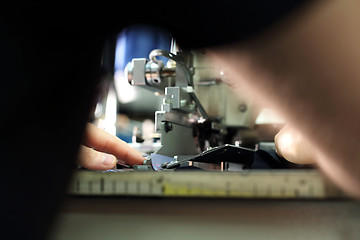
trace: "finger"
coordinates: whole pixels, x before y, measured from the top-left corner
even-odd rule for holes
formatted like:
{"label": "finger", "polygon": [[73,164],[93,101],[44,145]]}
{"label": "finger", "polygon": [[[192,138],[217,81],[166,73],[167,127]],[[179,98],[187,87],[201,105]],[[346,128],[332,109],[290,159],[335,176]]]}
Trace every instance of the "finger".
{"label": "finger", "polygon": [[81,146],[80,149],[78,159],[78,164],[85,168],[89,169],[90,170],[107,170],[113,168],[116,164],[117,160],[115,156],[108,154],[100,152],[85,146]]}
{"label": "finger", "polygon": [[310,144],[298,131],[288,126],[280,130],[278,134],[276,135],[274,140],[275,142],[275,146],[277,154],[291,162],[299,164],[311,164],[315,163],[316,157],[316,152],[314,148]]}
{"label": "finger", "polygon": [[130,165],[141,165],[144,160],[143,156],[137,151],[129,146],[127,143],[112,135],[106,132],[92,124],[88,123],[87,128],[85,135],[85,145],[93,148],[99,151],[111,154],[117,158],[121,160]]}

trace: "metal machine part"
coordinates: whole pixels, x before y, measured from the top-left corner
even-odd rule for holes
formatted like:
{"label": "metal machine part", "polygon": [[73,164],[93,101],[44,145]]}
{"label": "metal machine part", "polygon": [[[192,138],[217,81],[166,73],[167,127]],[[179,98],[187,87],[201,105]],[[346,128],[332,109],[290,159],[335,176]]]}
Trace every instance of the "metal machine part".
{"label": "metal machine part", "polygon": [[194,85],[194,92],[198,97],[203,106],[210,118],[221,117],[221,124],[227,127],[242,128],[253,128],[257,117],[260,111],[254,100],[254,96],[249,96],[245,90],[237,89],[237,94],[225,83],[231,81],[228,77],[225,69],[222,69],[215,66],[209,61],[208,54],[206,51],[197,51],[193,53],[193,66],[195,70],[193,75]]}
{"label": "metal machine part", "polygon": [[[228,143],[223,139],[228,139],[227,134],[227,127],[233,127],[234,125],[230,119],[239,117],[238,119],[240,123],[239,127],[250,127],[254,124],[256,115],[252,113],[249,103],[240,103],[229,96],[235,97],[230,92],[226,85],[222,83],[221,75],[213,73],[217,71],[212,68],[208,62],[204,61],[204,56],[199,57],[199,53],[193,52],[177,51],[177,53],[156,49],[149,54],[149,60],[145,59],[134,59],[126,66],[125,73],[126,77],[131,85],[143,87],[156,93],[164,95],[163,101],[161,105],[161,110],[155,112],[155,131],[161,134],[161,147],[156,153],[172,157],[178,155],[195,155],[205,150],[210,147],[216,147]],[[159,55],[170,59],[167,65],[157,59]],[[231,105],[232,101],[239,107]],[[174,43],[172,49],[176,49]],[[234,111],[237,114],[229,114]]]}
{"label": "metal machine part", "polygon": [[[281,158],[272,150],[255,150],[227,144],[226,139],[230,134],[229,127],[248,128],[253,127],[258,112],[256,108],[252,106],[251,99],[246,101],[234,95],[222,81],[225,75],[221,70],[217,76],[214,69],[200,55],[181,51],[176,54],[157,49],[150,52],[149,59],[134,59],[126,67],[126,76],[130,84],[143,87],[164,95],[161,110],[155,112],[155,131],[161,135],[161,148],[157,150],[143,166],[135,166],[134,170],[139,171],[156,170],[169,170],[184,167],[189,167],[192,161],[199,168],[208,170],[208,164],[217,165],[222,164],[221,170],[225,171],[249,169],[267,169],[302,168],[303,166],[292,164]],[[165,65],[157,59],[159,55],[170,59],[170,64]],[[233,123],[235,119],[239,120],[237,124]]]}
{"label": "metal machine part", "polygon": [[124,71],[126,77],[131,85],[143,87],[149,90],[156,92],[164,93],[165,87],[170,86],[175,86],[174,79],[170,77],[175,74],[175,69],[166,69],[166,71],[162,72],[164,65],[162,62],[157,62],[149,61],[144,58],[136,58],[131,61],[133,62],[128,63]]}
{"label": "metal machine part", "polygon": [[[296,169],[311,168],[314,166],[295,164],[290,162],[278,156],[274,150],[262,150],[264,149],[254,150],[232,145],[226,144],[226,145],[215,147],[196,155],[182,155],[171,158],[160,154],[154,154],[150,155],[150,160],[149,164],[153,167],[151,168],[156,171],[172,169],[183,169],[190,166],[196,166],[201,169],[209,170],[206,164],[202,166],[196,163],[216,164],[223,165],[220,169],[222,171],[237,171],[245,169]],[[240,167],[235,168],[233,164],[238,164]]]}
{"label": "metal machine part", "polygon": [[181,159],[182,160],[176,159],[171,162],[165,163],[160,167],[167,169],[175,168],[180,166],[182,162],[192,161],[208,163],[232,162],[240,163],[247,166],[251,166],[254,160],[254,155],[255,151],[253,150],[235,146],[226,144],[226,145],[216,147],[205,151],[195,156],[186,157]]}

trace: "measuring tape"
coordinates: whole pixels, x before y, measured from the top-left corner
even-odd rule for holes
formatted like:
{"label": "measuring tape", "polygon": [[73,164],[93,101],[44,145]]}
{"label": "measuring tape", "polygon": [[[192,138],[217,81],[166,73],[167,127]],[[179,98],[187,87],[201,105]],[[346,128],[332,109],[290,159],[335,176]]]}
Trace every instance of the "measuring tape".
{"label": "measuring tape", "polygon": [[344,194],[340,191],[332,184],[320,173],[316,170],[251,170],[239,172],[199,172],[195,171],[183,172],[110,172],[88,171],[78,171],[75,175],[70,186],[69,194],[76,195],[130,196],[167,197],[206,197],[229,198],[284,198],[288,199],[307,198],[314,199],[337,198],[344,197]]}

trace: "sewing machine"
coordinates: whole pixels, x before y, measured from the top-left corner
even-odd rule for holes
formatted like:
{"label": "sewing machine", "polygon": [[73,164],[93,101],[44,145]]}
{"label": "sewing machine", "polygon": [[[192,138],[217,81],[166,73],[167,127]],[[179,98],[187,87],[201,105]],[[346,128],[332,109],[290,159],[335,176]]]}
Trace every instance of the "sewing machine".
{"label": "sewing machine", "polygon": [[[204,150],[205,147],[214,147],[226,142],[227,133],[227,127],[253,127],[258,113],[251,105],[251,101],[243,99],[237,98],[231,90],[223,83],[224,73],[220,71],[216,71],[206,60],[206,53],[180,51],[175,54],[164,50],[154,50],[149,54],[150,61],[146,59],[134,59],[128,64],[125,72],[127,76],[126,77],[131,85],[143,87],[158,94],[164,94],[163,102],[160,111],[155,112],[155,118],[156,132],[161,134],[163,148],[158,152],[165,155],[188,154],[194,154]],[[166,66],[155,57],[164,56],[171,60]],[[204,128],[200,131],[207,131],[207,137],[204,132],[198,132],[193,136],[193,127]],[[187,140],[185,145],[184,141],[175,145],[171,142],[177,141],[177,139]],[[195,137],[199,138],[197,143],[193,142]],[[173,135],[178,136],[174,140]],[[212,133],[217,134],[216,138]],[[167,136],[172,133],[172,137]],[[195,149],[197,144],[199,149]]]}
{"label": "sewing machine", "polygon": [[[240,147],[240,141],[235,141],[234,136],[244,130],[254,129],[255,121],[260,111],[251,98],[235,94],[226,84],[226,73],[209,62],[205,52],[180,50],[174,40],[170,52],[163,50],[155,49],[149,55],[149,60],[144,58],[136,58],[129,62],[124,72],[129,83],[134,86],[142,87],[159,95],[164,95],[160,110],[155,112],[155,132],[159,134],[161,141],[161,148],[151,155],[144,165],[151,165],[154,171],[182,167],[195,166],[204,169],[219,169],[223,171],[246,168],[260,169],[267,168],[287,168],[300,167],[276,156],[273,146],[269,148],[267,143],[265,148],[261,142],[257,142],[250,148]],[[160,56],[165,57],[170,60],[165,67],[163,62],[156,58]],[[142,166],[135,166],[135,169],[147,169]],[[266,151],[273,151],[264,158]],[[241,140],[242,144],[246,146],[247,142]]]}

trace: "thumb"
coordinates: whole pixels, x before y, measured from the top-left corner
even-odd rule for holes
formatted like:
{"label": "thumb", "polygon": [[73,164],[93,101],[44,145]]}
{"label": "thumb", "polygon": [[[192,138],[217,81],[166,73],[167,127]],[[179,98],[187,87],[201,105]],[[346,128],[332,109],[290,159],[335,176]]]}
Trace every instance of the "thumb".
{"label": "thumb", "polygon": [[277,154],[291,162],[299,164],[311,164],[315,163],[317,152],[314,148],[299,131],[293,128],[287,126],[282,128],[279,132],[275,137],[274,142],[275,140],[275,146]]}

